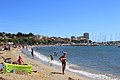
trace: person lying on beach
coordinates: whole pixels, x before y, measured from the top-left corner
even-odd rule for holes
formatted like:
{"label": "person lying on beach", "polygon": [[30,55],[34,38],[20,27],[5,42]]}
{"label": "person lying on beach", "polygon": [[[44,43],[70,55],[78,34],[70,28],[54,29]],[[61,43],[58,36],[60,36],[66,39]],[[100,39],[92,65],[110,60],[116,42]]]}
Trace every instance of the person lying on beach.
{"label": "person lying on beach", "polygon": [[3,62],[10,63],[12,62],[11,58],[4,58],[1,54],[1,58],[5,61]]}
{"label": "person lying on beach", "polygon": [[18,64],[22,65],[20,64],[24,63],[23,60],[21,56],[20,55],[17,61],[17,65]]}
{"label": "person lying on beach", "polygon": [[62,55],[59,59],[62,63],[62,73],[64,76],[64,73],[66,65],[66,57],[67,53],[65,51],[63,55],[63,57]]}

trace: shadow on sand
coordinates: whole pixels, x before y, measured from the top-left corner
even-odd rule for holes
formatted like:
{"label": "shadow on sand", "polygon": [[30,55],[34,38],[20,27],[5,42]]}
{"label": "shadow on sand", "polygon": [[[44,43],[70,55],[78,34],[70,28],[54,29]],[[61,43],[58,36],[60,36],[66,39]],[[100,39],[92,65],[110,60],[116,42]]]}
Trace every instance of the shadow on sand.
{"label": "shadow on sand", "polygon": [[68,80],[81,80],[79,79],[74,79],[70,77],[68,77]]}
{"label": "shadow on sand", "polygon": [[[52,72],[49,74],[61,74],[63,73],[57,72]],[[70,77],[68,77],[68,80],[81,80],[79,79],[74,79]]]}
{"label": "shadow on sand", "polygon": [[57,72],[51,72],[51,74],[61,74],[63,73]]}

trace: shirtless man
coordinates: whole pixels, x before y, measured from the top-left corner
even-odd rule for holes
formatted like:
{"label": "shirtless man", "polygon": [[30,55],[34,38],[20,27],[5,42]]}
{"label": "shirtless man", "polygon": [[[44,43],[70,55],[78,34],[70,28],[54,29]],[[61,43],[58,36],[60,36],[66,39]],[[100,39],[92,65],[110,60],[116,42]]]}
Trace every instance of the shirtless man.
{"label": "shirtless man", "polygon": [[63,53],[65,54],[58,59],[62,62],[62,73],[64,76],[64,73],[66,65],[66,57],[67,53],[65,52]]}

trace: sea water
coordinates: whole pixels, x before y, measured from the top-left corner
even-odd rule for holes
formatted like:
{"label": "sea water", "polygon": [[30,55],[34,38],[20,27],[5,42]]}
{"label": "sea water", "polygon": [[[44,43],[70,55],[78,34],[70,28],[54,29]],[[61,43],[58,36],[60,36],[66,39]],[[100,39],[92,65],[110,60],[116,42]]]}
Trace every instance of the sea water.
{"label": "sea water", "polygon": [[35,52],[35,55],[43,61],[49,62],[50,60],[49,55],[53,55],[54,59],[55,60],[51,63],[58,65],[59,66],[61,66],[61,64],[59,60],[59,57],[63,55],[63,52],[67,52],[67,67],[66,69],[73,72],[84,75],[85,76],[92,78],[96,80],[120,80],[120,48],[116,46],[44,46],[40,47],[35,47],[33,48]]}

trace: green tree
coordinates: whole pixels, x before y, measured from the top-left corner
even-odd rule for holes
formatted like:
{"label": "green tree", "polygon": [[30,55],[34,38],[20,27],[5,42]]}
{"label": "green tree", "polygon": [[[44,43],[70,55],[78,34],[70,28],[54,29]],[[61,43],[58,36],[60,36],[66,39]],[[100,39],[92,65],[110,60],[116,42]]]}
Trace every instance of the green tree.
{"label": "green tree", "polygon": [[24,36],[23,35],[21,32],[19,32],[15,35],[20,38]]}

